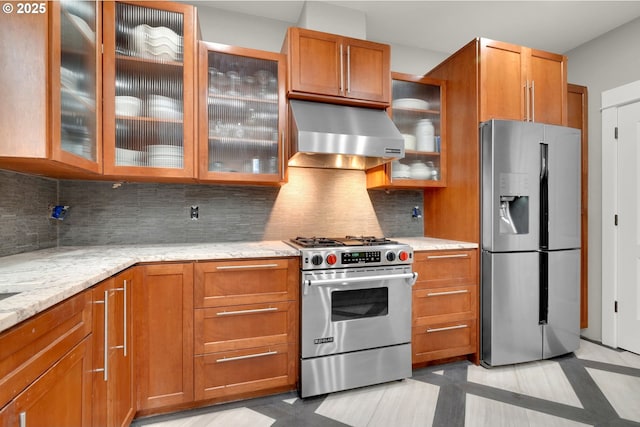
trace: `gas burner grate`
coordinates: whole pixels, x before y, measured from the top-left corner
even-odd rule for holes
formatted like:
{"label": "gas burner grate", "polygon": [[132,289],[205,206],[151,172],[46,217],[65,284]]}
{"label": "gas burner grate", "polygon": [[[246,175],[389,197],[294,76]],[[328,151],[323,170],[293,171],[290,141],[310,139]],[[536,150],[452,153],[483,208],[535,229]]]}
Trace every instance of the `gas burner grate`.
{"label": "gas burner grate", "polygon": [[326,247],[343,246],[345,244],[335,239],[322,237],[296,237],[295,239],[291,239],[291,241],[303,247],[313,248],[316,247]]}
{"label": "gas burner grate", "polygon": [[317,237],[298,237],[290,240],[294,243],[305,248],[341,247],[344,246],[371,246],[389,244],[395,244],[399,243],[383,237],[367,236],[349,236],[338,238]]}
{"label": "gas burner grate", "polygon": [[345,240],[353,240],[361,242],[364,245],[370,245],[391,244],[397,244],[397,241],[393,241],[384,237],[366,236],[346,236]]}

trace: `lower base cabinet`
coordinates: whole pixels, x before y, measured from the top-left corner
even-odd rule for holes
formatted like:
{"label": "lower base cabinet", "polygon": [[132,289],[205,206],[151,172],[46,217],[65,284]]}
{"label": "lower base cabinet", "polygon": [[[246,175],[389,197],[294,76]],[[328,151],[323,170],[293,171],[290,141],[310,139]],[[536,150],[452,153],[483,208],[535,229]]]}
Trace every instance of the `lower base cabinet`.
{"label": "lower base cabinet", "polygon": [[90,292],[84,292],[0,334],[0,409],[0,426],[92,426],[92,350],[91,327],[91,303]]}
{"label": "lower base cabinet", "polygon": [[195,396],[197,400],[210,400],[219,401],[250,397],[270,392],[295,389],[297,374],[298,304],[299,258],[279,258],[232,261],[215,261],[196,264],[195,303]]}
{"label": "lower base cabinet", "polygon": [[460,356],[476,357],[478,350],[478,281],[477,250],[423,251],[415,253],[414,269],[419,275],[413,290],[412,343],[412,362],[414,366],[437,360]]}
{"label": "lower base cabinet", "polygon": [[0,425],[5,426],[45,427],[52,426],[91,426],[91,340],[88,336],[21,393],[6,407],[0,413]]}
{"label": "lower base cabinet", "polygon": [[136,281],[134,277],[137,269],[133,267],[96,285],[91,291],[93,298],[93,410],[93,426],[122,427],[130,425],[135,413],[135,398],[133,384],[133,361],[131,315],[131,287]]}
{"label": "lower base cabinet", "polygon": [[133,284],[134,376],[137,392],[137,414],[141,416],[295,389],[298,365],[298,303],[299,261],[297,257],[285,258],[215,261],[188,263],[167,263],[138,266],[140,279]]}
{"label": "lower base cabinet", "polygon": [[133,285],[133,294],[134,366],[138,413],[145,414],[148,410],[186,404],[193,402],[193,263],[176,264],[165,263],[156,265],[144,265],[139,267],[141,280]]}

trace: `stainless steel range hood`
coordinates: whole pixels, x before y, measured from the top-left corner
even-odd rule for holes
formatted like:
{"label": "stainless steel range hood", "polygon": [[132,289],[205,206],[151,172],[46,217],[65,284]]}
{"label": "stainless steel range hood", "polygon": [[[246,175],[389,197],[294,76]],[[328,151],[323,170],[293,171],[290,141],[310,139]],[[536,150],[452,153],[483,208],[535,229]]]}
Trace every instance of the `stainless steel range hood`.
{"label": "stainless steel range hood", "polygon": [[292,155],[289,161],[290,166],[349,169],[366,169],[404,157],[404,141],[400,132],[384,110],[339,105],[297,100],[289,100],[292,131],[290,145]]}

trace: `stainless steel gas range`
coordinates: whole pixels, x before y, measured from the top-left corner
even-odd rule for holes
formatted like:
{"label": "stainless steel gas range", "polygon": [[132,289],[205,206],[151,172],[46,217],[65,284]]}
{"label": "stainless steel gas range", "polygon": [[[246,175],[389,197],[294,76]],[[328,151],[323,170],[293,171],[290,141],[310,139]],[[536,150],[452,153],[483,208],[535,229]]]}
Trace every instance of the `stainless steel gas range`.
{"label": "stainless steel gas range", "polygon": [[299,391],[302,398],[316,395],[411,377],[411,289],[418,275],[412,271],[413,251],[411,247],[385,238],[347,236],[343,238],[308,238],[300,237],[290,240],[301,252],[301,370]]}

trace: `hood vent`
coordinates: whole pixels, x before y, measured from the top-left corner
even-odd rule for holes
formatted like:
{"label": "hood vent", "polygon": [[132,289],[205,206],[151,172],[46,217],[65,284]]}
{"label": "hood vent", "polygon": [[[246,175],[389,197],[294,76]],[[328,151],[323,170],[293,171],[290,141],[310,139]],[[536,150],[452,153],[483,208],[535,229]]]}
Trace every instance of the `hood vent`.
{"label": "hood vent", "polygon": [[404,141],[400,132],[384,110],[296,100],[290,100],[291,118],[291,156],[289,162],[290,166],[322,168],[354,169],[363,170],[404,157]]}

